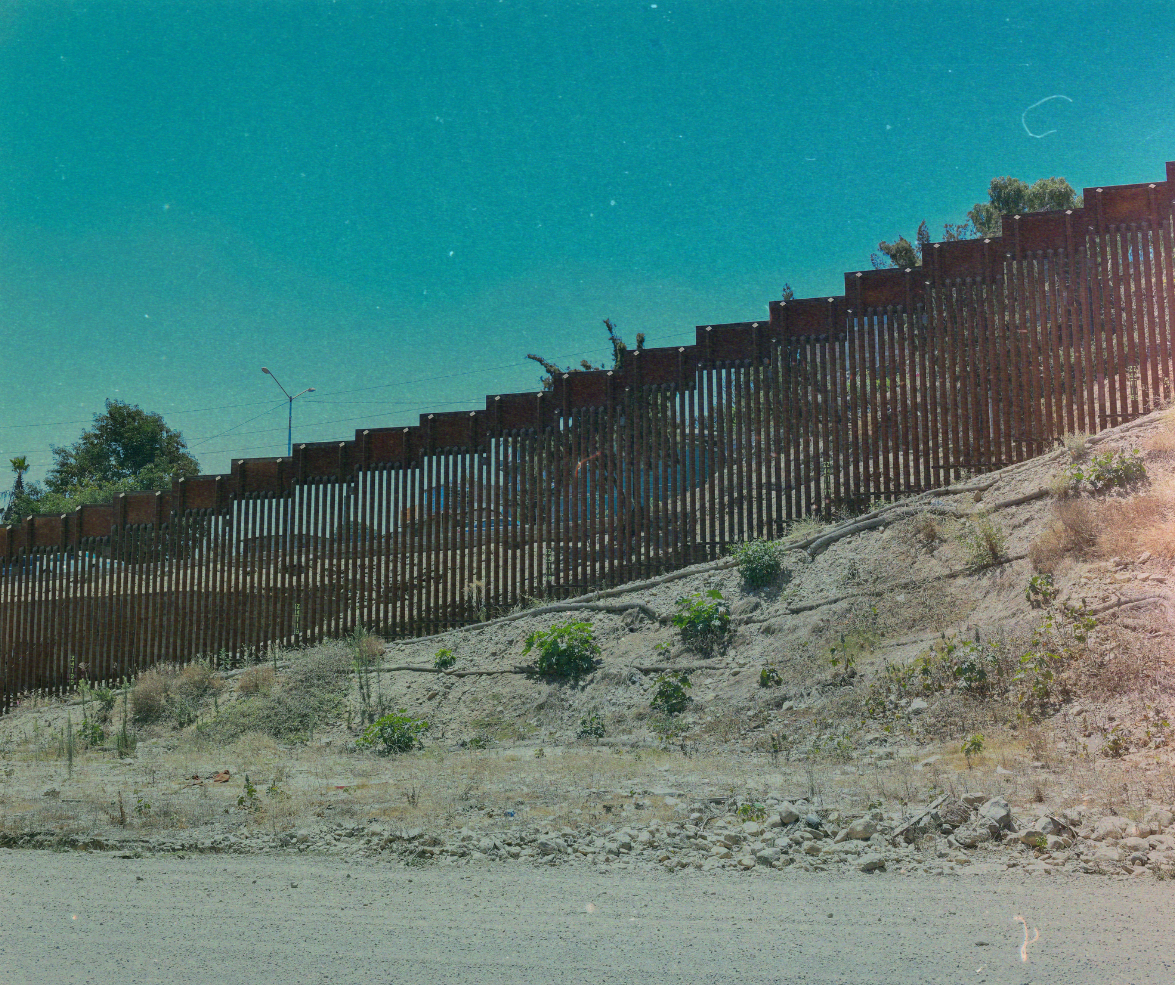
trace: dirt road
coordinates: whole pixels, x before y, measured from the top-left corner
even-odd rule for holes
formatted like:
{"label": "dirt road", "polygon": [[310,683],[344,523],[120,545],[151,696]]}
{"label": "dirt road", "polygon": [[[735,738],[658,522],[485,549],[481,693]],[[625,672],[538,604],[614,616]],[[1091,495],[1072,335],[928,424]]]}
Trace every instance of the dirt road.
{"label": "dirt road", "polygon": [[[784,872],[657,874],[516,866],[410,868],[382,863],[311,858],[141,858],[0,850],[0,981],[12,985],[51,983],[326,983],[488,983],[584,985],[748,983],[1004,983],[1157,985],[1175,980],[1175,941],[1168,922],[1175,888],[1168,882],[985,874],[937,878],[888,874],[832,878]],[[1041,935],[1020,960],[1024,936],[1018,913]]]}

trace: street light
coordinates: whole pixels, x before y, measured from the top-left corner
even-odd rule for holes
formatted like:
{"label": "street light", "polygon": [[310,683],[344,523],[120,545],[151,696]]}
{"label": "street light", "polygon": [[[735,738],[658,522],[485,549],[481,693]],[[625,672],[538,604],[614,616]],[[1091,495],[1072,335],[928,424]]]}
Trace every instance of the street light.
{"label": "street light", "polygon": [[289,403],[288,434],[288,457],[292,457],[292,406],[294,399],[308,392],[314,392],[315,388],[309,387],[298,393],[292,396],[284,388],[268,368],[262,367],[262,373],[270,376],[279,387],[285,395]]}

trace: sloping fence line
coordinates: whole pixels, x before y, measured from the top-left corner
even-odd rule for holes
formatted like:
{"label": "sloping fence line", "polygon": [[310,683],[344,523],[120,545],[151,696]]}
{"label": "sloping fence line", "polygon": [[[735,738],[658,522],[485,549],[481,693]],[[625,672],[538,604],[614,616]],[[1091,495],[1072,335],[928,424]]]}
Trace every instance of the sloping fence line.
{"label": "sloping fence line", "polygon": [[549,392],[488,396],[484,410],[424,415],[418,426],[360,430],[352,441],[300,444],[290,458],[235,459],[230,474],[177,479],[169,493],[128,494],[60,517],[34,517],[0,531],[0,710],[26,693],[130,675],[157,663],[205,659],[231,665],[256,657],[269,647],[307,644],[363,626],[390,637],[429,634],[501,613],[529,598],[565,598],[721,556],[734,541],[781,534],[791,522],[936,487],[1046,452],[1065,431],[1096,432],[1137,416],[1171,396],[1175,163],[1163,182],[1085,189],[1083,209],[1006,217],[1001,238],[928,245],[922,268],[847,273],[844,296],[771,303],[767,321],[698,327],[695,345],[626,352],[617,370],[565,374]]}

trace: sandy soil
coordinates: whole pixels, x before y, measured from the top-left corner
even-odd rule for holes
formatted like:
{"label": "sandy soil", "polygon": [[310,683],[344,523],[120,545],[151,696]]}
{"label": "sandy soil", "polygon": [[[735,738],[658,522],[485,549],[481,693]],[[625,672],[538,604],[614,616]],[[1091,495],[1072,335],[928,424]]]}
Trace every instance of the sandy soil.
{"label": "sandy soil", "polygon": [[[744,983],[1040,983],[1044,985],[1166,985],[1175,973],[1168,922],[1173,885],[977,875],[953,879],[790,876],[685,873],[681,875],[531,870],[484,865],[463,870],[417,870],[389,864],[341,864],[331,859],[124,859],[100,855],[0,851],[0,979],[12,985],[95,983],[357,983],[389,982],[593,985]],[[1025,932],[1016,915],[1040,935],[1020,960]]]}

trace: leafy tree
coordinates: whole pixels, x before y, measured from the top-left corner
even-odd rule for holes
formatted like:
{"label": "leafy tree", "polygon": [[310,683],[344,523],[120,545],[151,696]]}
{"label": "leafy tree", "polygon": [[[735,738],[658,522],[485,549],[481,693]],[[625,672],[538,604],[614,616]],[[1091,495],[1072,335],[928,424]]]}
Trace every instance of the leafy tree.
{"label": "leafy tree", "polygon": [[[553,390],[555,377],[564,373],[599,370],[609,368],[602,363],[597,366],[589,360],[581,360],[579,367],[570,366],[564,369],[536,354],[528,354],[527,358],[540,364],[546,374],[542,379],[543,390]],[[622,352],[627,351],[628,347],[623,338],[618,335],[612,321],[606,318],[602,321],[607,330],[612,349],[613,362],[611,368],[615,369],[619,367]],[[636,352],[644,349],[645,333],[636,333]]]}
{"label": "leafy tree", "polygon": [[106,413],[95,415],[94,426],[70,447],[51,447],[56,462],[45,479],[48,491],[68,495],[79,489],[113,485],[128,481],[138,490],[169,489],[173,477],[199,474],[198,460],[186,452],[186,443],[181,433],[167,426],[160,414],[143,411],[138,406],[119,401],[106,400]]}
{"label": "leafy tree", "polygon": [[181,434],[167,426],[161,415],[147,412],[124,402],[107,400],[105,413],[95,415],[94,426],[70,447],[51,447],[55,462],[44,483],[23,483],[23,474],[28,468],[25,457],[10,460],[17,477],[3,520],[14,524],[29,515],[66,513],[82,505],[110,503],[118,493],[170,489],[173,477],[199,474],[198,460],[186,452],[186,442]]}
{"label": "leafy tree", "polygon": [[[943,224],[943,242],[999,236],[1002,230],[1001,215],[1081,208],[1081,199],[1065,179],[1055,177],[1038,180],[1031,185],[1012,177],[999,177],[992,180],[989,187],[989,202],[976,204],[968,213],[967,223]],[[870,257],[874,267],[880,269],[894,267],[905,269],[921,266],[923,248],[931,241],[927,224],[924,220],[919,226],[914,244],[902,237],[891,243],[883,241],[878,244],[881,255],[875,253]]]}

